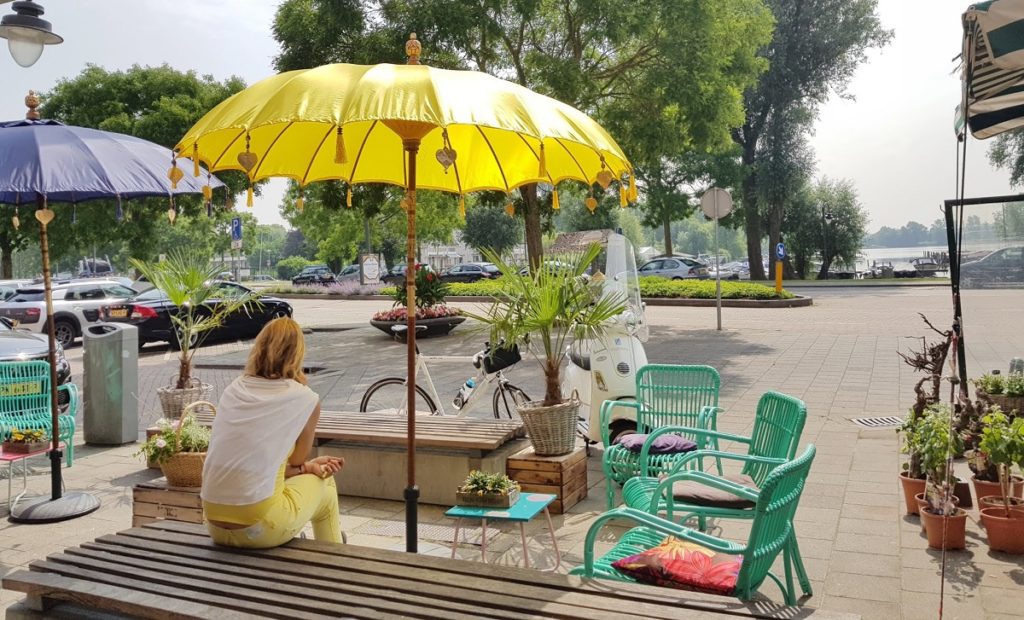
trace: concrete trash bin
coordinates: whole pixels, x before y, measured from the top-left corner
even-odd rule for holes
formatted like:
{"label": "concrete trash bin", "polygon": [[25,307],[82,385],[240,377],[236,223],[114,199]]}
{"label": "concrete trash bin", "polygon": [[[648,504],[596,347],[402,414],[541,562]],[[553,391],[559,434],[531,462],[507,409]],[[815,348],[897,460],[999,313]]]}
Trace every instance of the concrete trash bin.
{"label": "concrete trash bin", "polygon": [[138,394],[138,335],[136,326],[117,323],[101,323],[86,327],[83,334],[84,357],[83,413],[84,437],[87,444],[118,445],[137,441],[139,433]]}

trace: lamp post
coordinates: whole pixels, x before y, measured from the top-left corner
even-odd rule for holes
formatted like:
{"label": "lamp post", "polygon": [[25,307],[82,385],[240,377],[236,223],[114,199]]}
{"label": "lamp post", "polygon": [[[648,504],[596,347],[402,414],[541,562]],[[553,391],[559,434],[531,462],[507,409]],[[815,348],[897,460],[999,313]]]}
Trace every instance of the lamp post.
{"label": "lamp post", "polygon": [[[44,13],[43,7],[36,2],[25,0],[20,0],[13,3],[14,14],[5,15],[0,22],[0,38],[7,39],[10,53],[17,64],[23,67],[30,67],[40,58],[45,45],[53,45],[63,43],[63,38],[53,33],[51,23],[40,18]],[[0,4],[6,4],[12,0],[0,0]]]}
{"label": "lamp post", "polygon": [[826,210],[826,206],[822,203],[821,207],[823,226],[823,239],[822,266],[825,280],[829,279],[828,264],[828,243],[829,225],[833,218],[833,214],[829,211]]}

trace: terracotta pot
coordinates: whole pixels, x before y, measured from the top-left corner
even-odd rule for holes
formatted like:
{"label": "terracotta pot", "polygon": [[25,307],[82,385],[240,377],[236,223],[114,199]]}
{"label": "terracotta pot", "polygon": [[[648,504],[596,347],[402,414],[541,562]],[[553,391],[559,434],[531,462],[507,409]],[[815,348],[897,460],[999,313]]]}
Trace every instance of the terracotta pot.
{"label": "terracotta pot", "polygon": [[943,549],[943,536],[945,535],[945,549],[950,550],[964,549],[966,545],[966,528],[967,514],[964,510],[957,508],[955,514],[948,516],[934,515],[929,508],[925,507],[920,514],[925,526],[929,548]]}
{"label": "terracotta pot", "polygon": [[[978,501],[980,507],[984,507],[982,498],[990,496],[1002,496],[1002,491],[999,483],[979,480],[975,477],[971,478]],[[1024,480],[1021,476],[1013,475],[1011,478],[1011,497],[1024,497]]]}
{"label": "terracotta pot", "polygon": [[926,480],[908,477],[905,473],[901,473],[899,477],[901,484],[905,501],[906,513],[910,515],[915,515],[919,514],[917,503],[915,499],[915,495],[925,492]]}
{"label": "terracotta pot", "polygon": [[1001,551],[1013,554],[1024,554],[1024,509],[1018,508],[1012,508],[1008,518],[1003,508],[981,508],[981,520],[986,530],[990,551]]}
{"label": "terracotta pot", "polygon": [[[981,508],[1004,507],[1004,498],[997,495],[983,497],[979,502],[979,507]],[[1024,507],[1024,499],[1016,497],[1007,498],[1011,508],[1018,507]]]}
{"label": "terracotta pot", "polygon": [[[914,496],[918,510],[918,514],[920,514],[921,510],[928,506],[928,502],[925,496],[925,493],[919,493]],[[955,506],[959,507],[960,503],[960,499],[956,495],[952,495],[951,498]],[[926,529],[922,518],[921,522],[922,530]]]}

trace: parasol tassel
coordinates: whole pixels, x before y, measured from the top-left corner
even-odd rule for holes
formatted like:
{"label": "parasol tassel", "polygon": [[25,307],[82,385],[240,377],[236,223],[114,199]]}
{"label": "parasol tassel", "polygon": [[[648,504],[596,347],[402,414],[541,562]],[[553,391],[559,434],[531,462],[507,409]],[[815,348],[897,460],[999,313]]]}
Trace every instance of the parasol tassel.
{"label": "parasol tassel", "polygon": [[201,173],[199,157],[198,145],[194,144],[192,159],[193,161],[193,173],[194,177],[200,177]]}
{"label": "parasol tassel", "polygon": [[295,205],[298,212],[303,212],[304,206],[304,193],[300,190],[299,195],[296,201]]}
{"label": "parasol tassel", "polygon": [[598,203],[596,199],[592,195],[585,198],[585,206],[589,211],[592,216],[595,213]]}
{"label": "parasol tassel", "polygon": [[177,189],[178,182],[180,181],[183,176],[183,172],[177,167],[177,163],[175,159],[172,159],[172,166],[168,172],[168,177],[171,182],[172,189]]}
{"label": "parasol tassel", "polygon": [[77,203],[73,203],[73,209],[72,213],[71,222],[73,225],[77,223]]}
{"label": "parasol tassel", "polygon": [[205,201],[208,202],[212,201],[212,187],[209,183],[202,187],[202,194]]}
{"label": "parasol tassel", "polygon": [[352,208],[352,192],[351,187],[350,185],[347,189],[346,196],[346,207],[348,208]]}
{"label": "parasol tassel", "polygon": [[638,193],[636,183],[636,179],[635,174],[631,174],[630,177],[629,193],[628,200],[632,203],[638,201]]}
{"label": "parasol tassel", "polygon": [[252,185],[250,184],[247,190],[247,196],[246,203],[247,207],[252,208],[254,203],[254,191]]}
{"label": "parasol tassel", "polygon": [[459,213],[461,218],[465,221],[466,215],[465,197],[460,194],[459,201]]}
{"label": "parasol tassel", "polygon": [[18,216],[17,211],[14,216],[12,218],[12,224],[13,226],[16,230],[20,228],[20,219]]}
{"label": "parasol tassel", "polygon": [[628,194],[627,189],[624,183],[620,183],[619,190],[620,208],[628,208]]}
{"label": "parasol tassel", "polygon": [[559,198],[558,194],[557,189],[553,189],[552,194],[552,209],[556,211],[560,210]]}
{"label": "parasol tassel", "polygon": [[547,177],[548,175],[546,163],[546,159],[545,148],[543,142],[541,142],[540,147],[539,162],[539,166],[538,175],[543,178]]}
{"label": "parasol tassel", "polygon": [[515,213],[515,207],[514,203],[510,201],[506,206],[505,209],[506,214],[510,217],[514,217]]}
{"label": "parasol tassel", "polygon": [[335,163],[338,164],[344,164],[348,162],[345,146],[342,127],[338,126],[336,134],[336,140]]}
{"label": "parasol tassel", "polygon": [[124,213],[120,196],[117,196],[117,208],[115,214],[116,220],[119,222],[124,219]]}

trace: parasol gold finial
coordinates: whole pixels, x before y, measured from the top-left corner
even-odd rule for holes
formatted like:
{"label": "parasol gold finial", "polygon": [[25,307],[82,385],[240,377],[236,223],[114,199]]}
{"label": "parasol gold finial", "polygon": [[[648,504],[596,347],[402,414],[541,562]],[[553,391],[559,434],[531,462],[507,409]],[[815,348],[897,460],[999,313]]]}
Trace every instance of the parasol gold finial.
{"label": "parasol gold finial", "polygon": [[417,36],[415,32],[410,33],[409,39],[405,44],[405,49],[408,59],[407,64],[412,65],[416,65],[420,64],[419,59],[422,47],[421,43],[417,40]]}
{"label": "parasol gold finial", "polygon": [[40,99],[34,90],[30,90],[24,101],[26,106],[29,108],[26,114],[26,119],[31,120],[40,120],[40,114],[36,109],[40,104]]}

